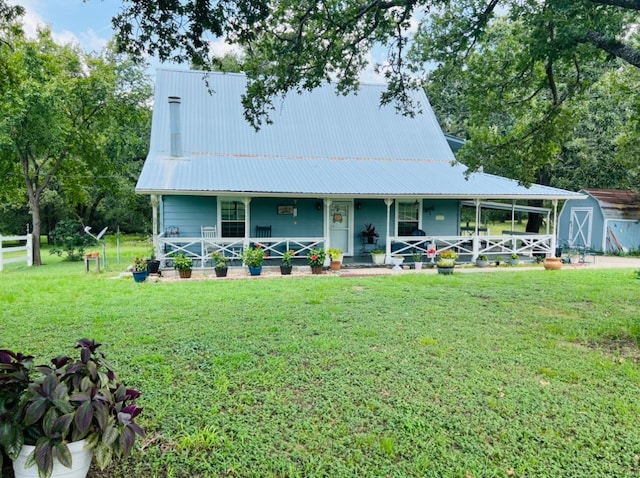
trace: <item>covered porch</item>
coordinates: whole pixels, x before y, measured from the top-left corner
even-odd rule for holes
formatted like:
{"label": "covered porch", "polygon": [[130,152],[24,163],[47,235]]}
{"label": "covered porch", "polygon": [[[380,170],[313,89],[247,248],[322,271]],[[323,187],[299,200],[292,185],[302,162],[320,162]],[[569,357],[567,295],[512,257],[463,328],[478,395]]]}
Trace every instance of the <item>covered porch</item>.
{"label": "covered porch", "polygon": [[[416,216],[416,229],[409,235],[398,235],[393,232],[399,230],[397,215],[393,214],[392,206],[398,202],[393,199],[386,199],[386,224],[377,240],[380,248],[385,251],[385,264],[390,264],[392,256],[403,256],[408,263],[414,254],[421,254],[423,261],[427,262],[445,250],[454,250],[459,256],[459,262],[473,262],[481,255],[487,255],[491,261],[498,257],[507,258],[516,253],[520,258],[550,256],[554,254],[556,246],[555,226],[557,215],[557,200],[553,200],[553,210],[521,205],[477,200],[471,201],[460,201],[460,207],[471,207],[475,209],[476,220],[472,226],[463,226],[459,221],[456,227],[458,234],[450,235],[428,234],[419,228],[424,224],[420,215]],[[332,208],[333,201],[325,200],[323,209],[327,212],[321,220],[324,224],[323,235],[289,236],[260,236],[248,234],[252,226],[247,222],[245,229],[246,237],[215,237],[189,234],[181,235],[178,229],[168,229],[153,236],[156,257],[164,267],[171,267],[171,258],[180,252],[193,259],[195,268],[212,267],[211,254],[219,253],[241,265],[243,250],[260,245],[266,252],[265,265],[279,265],[285,251],[294,251],[294,259],[302,263],[311,249],[338,247],[332,239],[330,223],[335,212]],[[511,227],[495,235],[481,226],[481,213],[483,209],[512,210]],[[515,228],[515,212],[534,212],[546,216],[546,232],[537,234],[517,232]],[[352,247],[346,261],[361,264],[372,263],[371,250],[366,248]],[[352,242],[356,242],[360,233],[351,230]]]}

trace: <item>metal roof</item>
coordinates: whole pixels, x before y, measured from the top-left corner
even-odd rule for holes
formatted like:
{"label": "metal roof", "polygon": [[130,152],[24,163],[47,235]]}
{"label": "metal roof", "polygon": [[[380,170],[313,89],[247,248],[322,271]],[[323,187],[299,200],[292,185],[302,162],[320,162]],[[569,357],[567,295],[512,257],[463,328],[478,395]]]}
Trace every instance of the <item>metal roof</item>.
{"label": "metal roof", "polygon": [[612,219],[640,220],[640,195],[634,191],[609,189],[586,189],[582,190],[597,200],[605,218]]}
{"label": "metal roof", "polygon": [[[274,103],[275,109],[270,116],[273,123],[256,132],[244,119],[240,98],[247,86],[244,75],[160,69],[157,74],[150,151],[136,188],[139,193],[215,195],[234,194],[325,197],[336,196],[396,197],[401,196],[462,198],[567,199],[578,196],[568,191],[537,185],[525,189],[515,181],[479,172],[465,177],[466,167],[455,163],[455,159],[424,92],[414,92],[414,98],[421,106],[421,112],[412,117],[400,115],[393,106],[379,106],[382,85],[362,85],[357,94],[337,95],[332,85],[325,85],[311,92],[291,93]],[[181,97],[179,128],[182,144],[183,158],[170,157],[172,133],[168,97]]]}

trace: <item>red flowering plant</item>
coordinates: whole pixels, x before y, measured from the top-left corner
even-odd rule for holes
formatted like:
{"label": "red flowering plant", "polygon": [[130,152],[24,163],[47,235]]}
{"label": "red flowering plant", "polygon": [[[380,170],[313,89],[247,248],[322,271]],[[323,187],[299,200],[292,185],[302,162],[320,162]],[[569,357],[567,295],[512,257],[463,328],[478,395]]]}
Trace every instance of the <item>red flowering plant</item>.
{"label": "red flowering plant", "polygon": [[309,265],[313,267],[314,266],[323,266],[325,261],[326,255],[326,251],[322,248],[315,248],[310,250],[307,259]]}

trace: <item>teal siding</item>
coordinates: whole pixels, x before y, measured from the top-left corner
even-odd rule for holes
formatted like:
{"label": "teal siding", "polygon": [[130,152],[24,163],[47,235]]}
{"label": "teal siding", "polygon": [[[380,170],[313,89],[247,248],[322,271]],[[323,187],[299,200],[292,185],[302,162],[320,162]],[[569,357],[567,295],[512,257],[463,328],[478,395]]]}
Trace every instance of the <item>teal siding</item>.
{"label": "teal siding", "polygon": [[[365,224],[372,224],[379,235],[378,240],[378,248],[384,249],[387,232],[386,222],[387,222],[386,206],[383,199],[359,199],[354,202],[354,226],[353,230],[354,234],[353,240],[354,248],[356,252],[362,249],[362,233],[365,229]],[[391,214],[392,222],[394,216],[394,212],[392,207]],[[358,210],[356,205],[358,202],[362,206]]]}
{"label": "teal siding", "polygon": [[199,237],[201,233],[201,226],[207,226],[216,225],[217,202],[215,197],[181,196],[164,196],[162,202],[162,206],[160,214],[160,231],[164,232],[167,227],[178,227],[181,236],[194,237]]}
{"label": "teal siding", "polygon": [[[323,204],[321,200],[309,199],[299,199],[295,201],[292,199],[270,198],[253,198],[251,202],[250,222],[251,226],[251,234],[254,235],[256,226],[272,226],[272,237],[292,237],[313,236],[315,237],[323,235],[323,209],[317,210],[317,203]],[[294,203],[298,211],[297,216],[289,215],[277,215],[277,207],[280,205],[294,206]]]}
{"label": "teal siding", "polygon": [[[288,198],[252,198],[250,205],[250,235],[255,236],[256,226],[272,226],[272,237],[320,237],[324,235],[323,226],[324,205],[322,199],[299,199],[295,200]],[[200,237],[201,226],[217,225],[217,197],[183,196],[164,196],[160,207],[160,232],[165,231],[167,227],[177,227],[181,236],[190,237]],[[459,234],[460,207],[458,200],[425,200],[422,205],[422,228],[428,236],[453,236]],[[379,235],[378,248],[384,248],[387,232],[387,208],[383,199],[356,199],[353,203],[353,241],[355,254],[362,249],[362,233],[365,224],[372,223]],[[278,206],[296,206],[298,216],[277,214]],[[390,235],[395,235],[395,202],[390,210],[391,228]],[[440,215],[443,219],[437,220]]]}
{"label": "teal siding", "polygon": [[[428,236],[454,236],[459,234],[460,214],[460,204],[458,200],[423,200],[422,224],[422,228]],[[444,216],[444,220],[438,220],[438,216]]]}

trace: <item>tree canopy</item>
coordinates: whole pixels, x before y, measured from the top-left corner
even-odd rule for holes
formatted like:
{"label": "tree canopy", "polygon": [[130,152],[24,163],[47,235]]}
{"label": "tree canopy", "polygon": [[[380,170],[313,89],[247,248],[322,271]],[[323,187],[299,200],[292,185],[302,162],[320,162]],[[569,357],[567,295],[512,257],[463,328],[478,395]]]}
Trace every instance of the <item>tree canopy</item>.
{"label": "tree canopy", "polygon": [[122,172],[131,169],[131,159],[145,155],[149,133],[150,115],[148,102],[151,95],[151,88],[140,67],[115,56],[107,50],[102,54],[87,54],[74,45],[60,45],[54,42],[49,30],[41,30],[35,39],[26,38],[17,27],[11,26],[0,47],[0,64],[4,67],[0,74],[0,169],[4,174],[0,192],[17,204],[26,198],[33,223],[34,245],[34,264],[41,264],[40,247],[42,203],[60,198],[81,219],[88,218],[102,200],[124,196],[119,191],[126,190],[133,194],[132,184],[139,170],[134,170],[130,179]]}
{"label": "tree canopy", "polygon": [[[634,27],[639,19],[640,0],[548,0],[544,1],[498,0],[351,0],[314,2],[303,0],[221,0],[214,2],[195,0],[157,2],[152,0],[123,0],[123,10],[114,20],[120,47],[137,55],[152,54],[162,59],[199,65],[212,64],[211,41],[221,38],[243,47],[245,58],[243,65],[249,79],[248,91],[243,100],[248,120],[257,127],[267,121],[273,99],[291,90],[312,89],[324,81],[335,80],[339,93],[357,89],[360,72],[367,66],[370,52],[375,45],[384,45],[388,50],[387,60],[377,67],[388,80],[388,89],[381,99],[384,104],[393,100],[401,111],[409,114],[419,106],[412,104],[406,90],[420,86],[419,72],[434,64],[455,61],[461,62],[479,45],[479,41],[496,19],[500,17],[520,22],[526,27],[527,37],[523,39],[522,53],[536,61],[578,65],[596,58],[617,57],[636,67],[640,67],[640,52],[633,42]],[[559,102],[566,92],[552,90]]]}

